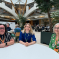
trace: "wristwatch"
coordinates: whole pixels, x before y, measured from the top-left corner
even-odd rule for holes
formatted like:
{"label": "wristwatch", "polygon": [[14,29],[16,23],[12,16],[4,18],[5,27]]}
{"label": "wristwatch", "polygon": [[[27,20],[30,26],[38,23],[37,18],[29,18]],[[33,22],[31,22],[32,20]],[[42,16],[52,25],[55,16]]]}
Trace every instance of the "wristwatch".
{"label": "wristwatch", "polygon": [[7,42],[5,44],[7,47]]}

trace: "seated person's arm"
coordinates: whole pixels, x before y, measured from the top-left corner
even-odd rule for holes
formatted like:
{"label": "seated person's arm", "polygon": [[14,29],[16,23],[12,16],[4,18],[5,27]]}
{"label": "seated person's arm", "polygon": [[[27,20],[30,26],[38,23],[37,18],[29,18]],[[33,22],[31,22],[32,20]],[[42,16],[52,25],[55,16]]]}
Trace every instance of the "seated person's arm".
{"label": "seated person's arm", "polygon": [[33,41],[29,43],[27,42],[23,42],[22,39],[22,33],[21,31],[19,38],[19,43],[24,44],[22,45],[28,46],[36,43],[36,40],[35,35],[32,35],[32,39]]}
{"label": "seated person's arm", "polygon": [[49,47],[50,48],[52,49],[52,42],[50,40]]}
{"label": "seated person's arm", "polygon": [[25,44],[26,43],[22,41],[22,32],[20,32],[19,41],[19,43],[23,44],[24,46]]}
{"label": "seated person's arm", "polygon": [[1,43],[0,46],[0,48],[2,48],[6,46],[6,44],[5,43]]}
{"label": "seated person's arm", "polygon": [[7,43],[8,46],[14,44],[14,39],[13,38],[8,42]]}
{"label": "seated person's arm", "polygon": [[35,41],[31,42],[30,41],[29,45],[35,44],[37,42]]}
{"label": "seated person's arm", "polygon": [[[7,46],[14,44],[14,39],[11,39],[8,43],[7,41]],[[0,46],[0,48],[4,48],[6,45],[6,43],[1,43]]]}
{"label": "seated person's arm", "polygon": [[49,48],[53,49],[52,48],[52,39],[53,35],[52,34],[51,39],[49,44]]}
{"label": "seated person's arm", "polygon": [[30,43],[26,42],[26,43],[20,40],[19,43],[23,44],[23,45],[27,46],[37,43],[34,41]]}
{"label": "seated person's arm", "polygon": [[[36,43],[36,40],[35,35],[32,35],[32,39],[33,41],[29,43],[27,42],[23,44],[26,46],[28,46]],[[23,43],[23,42],[22,41],[22,43]]]}
{"label": "seated person's arm", "polygon": [[30,45],[37,43],[36,42],[36,40],[35,35],[32,35],[32,39],[33,41],[27,44]]}
{"label": "seated person's arm", "polygon": [[12,35],[8,34],[8,38],[6,38],[10,41],[7,42],[7,46],[14,44],[14,39],[10,36]]}
{"label": "seated person's arm", "polygon": [[20,43],[24,45],[27,46],[27,44],[26,43],[22,41],[22,32],[20,32],[19,40],[19,44]]}
{"label": "seated person's arm", "polygon": [[25,45],[25,42],[24,42],[20,40],[19,43],[20,43],[24,45]]}
{"label": "seated person's arm", "polygon": [[10,26],[10,30],[13,30],[11,28]]}

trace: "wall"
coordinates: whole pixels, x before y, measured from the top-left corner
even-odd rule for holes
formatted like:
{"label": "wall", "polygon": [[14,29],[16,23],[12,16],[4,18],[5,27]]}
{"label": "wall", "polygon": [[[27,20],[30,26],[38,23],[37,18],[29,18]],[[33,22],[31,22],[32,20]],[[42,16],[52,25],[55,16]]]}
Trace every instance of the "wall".
{"label": "wall", "polygon": [[15,22],[6,22],[0,21],[1,24],[4,24],[9,23],[11,28],[11,29],[15,29]]}

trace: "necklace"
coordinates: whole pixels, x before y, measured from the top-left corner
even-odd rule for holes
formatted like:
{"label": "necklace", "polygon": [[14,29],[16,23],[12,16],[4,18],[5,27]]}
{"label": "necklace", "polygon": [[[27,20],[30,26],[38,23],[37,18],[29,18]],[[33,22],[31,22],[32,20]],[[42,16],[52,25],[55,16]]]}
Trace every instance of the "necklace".
{"label": "necklace", "polygon": [[29,33],[26,40],[26,32],[25,34],[25,39],[27,43],[29,35]]}

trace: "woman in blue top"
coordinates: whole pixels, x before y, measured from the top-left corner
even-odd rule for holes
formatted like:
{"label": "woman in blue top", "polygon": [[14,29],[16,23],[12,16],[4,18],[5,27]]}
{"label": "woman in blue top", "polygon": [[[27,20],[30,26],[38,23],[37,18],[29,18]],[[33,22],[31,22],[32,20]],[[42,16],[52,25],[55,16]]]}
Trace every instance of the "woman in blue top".
{"label": "woman in blue top", "polygon": [[[24,26],[24,28],[22,32],[20,32],[19,41],[19,43],[24,44],[22,45],[28,46],[36,43],[36,39],[31,27],[30,23],[26,23]],[[32,42],[31,40],[32,38]]]}

